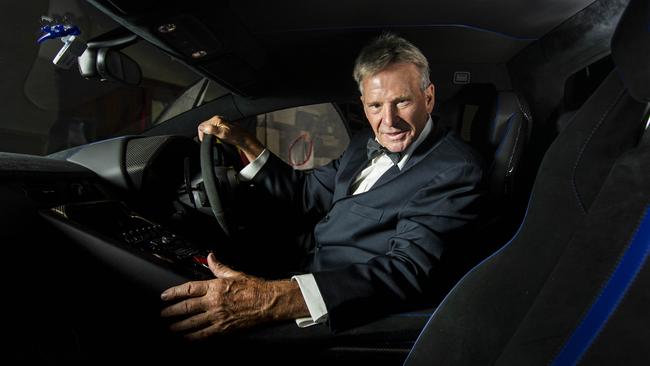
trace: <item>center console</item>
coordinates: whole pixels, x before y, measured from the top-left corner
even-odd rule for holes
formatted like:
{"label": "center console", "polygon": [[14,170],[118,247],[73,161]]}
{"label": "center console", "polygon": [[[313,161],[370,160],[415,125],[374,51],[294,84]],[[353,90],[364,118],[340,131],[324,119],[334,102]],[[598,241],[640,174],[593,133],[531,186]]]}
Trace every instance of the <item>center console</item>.
{"label": "center console", "polygon": [[124,203],[117,201],[96,201],[62,205],[51,209],[42,211],[41,215],[72,239],[76,243],[107,264],[155,291],[160,291],[172,286],[192,280],[214,278],[207,266],[207,256],[209,252],[168,229],[130,210]]}

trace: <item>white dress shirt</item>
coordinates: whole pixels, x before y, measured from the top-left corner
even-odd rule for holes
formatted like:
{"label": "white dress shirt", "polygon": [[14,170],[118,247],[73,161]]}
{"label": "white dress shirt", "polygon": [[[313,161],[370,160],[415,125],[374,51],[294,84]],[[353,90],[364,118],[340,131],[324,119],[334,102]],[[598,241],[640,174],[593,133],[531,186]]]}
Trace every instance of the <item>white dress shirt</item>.
{"label": "white dress shirt", "polygon": [[[313,274],[304,274],[291,277],[298,283],[311,317],[297,318],[296,322],[299,327],[305,327],[320,323],[325,322],[328,314],[326,306],[315,280]],[[352,183],[352,190],[354,195],[362,193],[370,190],[383,174],[387,172],[394,164],[387,155],[382,154],[372,159],[367,167],[362,170]],[[244,181],[249,181],[255,176],[264,165],[268,159],[270,152],[266,148],[255,160],[250,163],[239,172],[239,178]],[[400,170],[404,167],[413,152],[422,142],[431,131],[433,123],[430,116],[424,128],[416,140],[406,149],[397,165]]]}

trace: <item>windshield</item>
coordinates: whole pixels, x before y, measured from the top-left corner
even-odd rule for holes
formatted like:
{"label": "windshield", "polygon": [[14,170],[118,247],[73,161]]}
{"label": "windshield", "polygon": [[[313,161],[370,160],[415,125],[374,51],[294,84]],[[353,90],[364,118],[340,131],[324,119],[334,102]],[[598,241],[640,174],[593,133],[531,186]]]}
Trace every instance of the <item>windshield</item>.
{"label": "windshield", "polygon": [[[120,50],[137,62],[142,72],[142,82],[137,86],[129,86],[113,81],[87,80],[80,75],[77,65],[65,69],[55,66],[52,61],[64,44],[60,39],[51,39],[37,45],[43,16],[65,18],[66,22],[78,26],[83,39],[88,40],[118,28],[118,24],[86,2],[77,0],[32,0],[20,2],[9,2],[4,9],[1,36],[3,46],[0,56],[0,71],[2,78],[0,93],[4,108],[3,118],[0,122],[0,151],[44,155],[75,146],[115,136],[140,133],[152,126],[228,92],[214,83],[208,83],[187,67],[146,42],[141,41]],[[173,103],[182,95],[185,101]],[[198,99],[197,90],[203,93]]]}

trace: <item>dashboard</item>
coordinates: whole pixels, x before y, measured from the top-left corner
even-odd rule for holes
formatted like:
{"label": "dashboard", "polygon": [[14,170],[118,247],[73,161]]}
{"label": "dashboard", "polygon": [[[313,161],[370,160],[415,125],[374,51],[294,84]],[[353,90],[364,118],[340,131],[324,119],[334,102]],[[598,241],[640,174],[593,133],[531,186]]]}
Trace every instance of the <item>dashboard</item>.
{"label": "dashboard", "polygon": [[169,223],[167,219],[181,205],[179,197],[187,197],[187,183],[199,173],[198,144],[191,139],[176,136],[134,137],[126,136],[67,150],[45,157],[0,152],[0,197],[5,207],[3,221],[9,229],[4,235],[21,236],[10,232],[12,227],[28,227],[33,224],[35,215],[49,223],[53,228],[93,257],[151,290],[157,292],[186,281],[213,277],[207,266],[208,249],[203,245],[187,238]]}

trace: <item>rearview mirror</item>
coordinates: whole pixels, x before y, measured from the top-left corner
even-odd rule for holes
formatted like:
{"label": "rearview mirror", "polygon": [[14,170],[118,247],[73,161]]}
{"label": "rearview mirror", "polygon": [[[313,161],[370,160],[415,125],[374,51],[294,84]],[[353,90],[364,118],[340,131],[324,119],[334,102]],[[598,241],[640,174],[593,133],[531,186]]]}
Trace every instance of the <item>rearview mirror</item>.
{"label": "rearview mirror", "polygon": [[134,86],[139,84],[141,82],[142,74],[139,65],[133,59],[119,51],[106,48],[102,48],[97,51],[96,66],[98,72],[101,78],[103,79],[115,81]]}
{"label": "rearview mirror", "polygon": [[84,53],[77,59],[80,73],[85,79],[94,79],[109,80],[132,86],[140,85],[142,74],[139,64],[131,58],[119,50],[133,44],[138,40],[138,36],[122,29],[118,29],[102,35],[87,43],[87,47]]}
{"label": "rearview mirror", "polygon": [[108,48],[100,48],[98,49],[88,48],[78,59],[79,70],[82,76],[87,79],[98,78],[104,80],[110,80],[133,86],[137,85],[141,82],[142,74],[139,65],[130,57],[117,50],[112,50]]}

